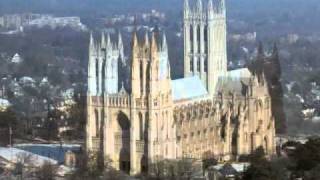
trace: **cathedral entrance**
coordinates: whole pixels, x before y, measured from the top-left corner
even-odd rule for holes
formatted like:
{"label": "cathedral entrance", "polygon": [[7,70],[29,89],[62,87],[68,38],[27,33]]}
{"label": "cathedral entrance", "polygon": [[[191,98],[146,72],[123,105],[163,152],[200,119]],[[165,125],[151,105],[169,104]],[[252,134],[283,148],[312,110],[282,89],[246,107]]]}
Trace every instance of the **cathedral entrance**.
{"label": "cathedral entrance", "polygon": [[148,159],[146,155],[143,155],[141,159],[141,172],[143,173],[147,173],[148,171]]}
{"label": "cathedral entrance", "polygon": [[120,153],[120,161],[119,166],[120,166],[119,168],[120,170],[129,174],[130,172],[130,151],[129,153],[126,149],[122,149]]}
{"label": "cathedral entrance", "polygon": [[122,142],[119,143],[121,146],[119,154],[119,169],[127,173],[130,173],[130,129],[131,125],[127,115],[122,112],[119,112],[117,119],[119,126],[119,131],[120,138],[117,140]]}

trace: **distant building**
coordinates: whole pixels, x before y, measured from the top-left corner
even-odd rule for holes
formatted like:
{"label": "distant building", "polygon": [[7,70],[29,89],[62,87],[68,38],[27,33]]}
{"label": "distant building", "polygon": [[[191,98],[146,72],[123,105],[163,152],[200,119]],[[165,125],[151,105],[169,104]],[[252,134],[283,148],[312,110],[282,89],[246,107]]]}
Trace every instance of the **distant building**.
{"label": "distant building", "polygon": [[4,99],[0,98],[0,111],[4,111],[11,106],[11,103],[6,99]]}
{"label": "distant building", "polygon": [[11,61],[13,63],[17,63],[18,64],[22,62],[23,62],[23,60],[17,52],[12,58]]}
{"label": "distant building", "polygon": [[73,28],[77,30],[86,31],[87,29],[85,25],[81,23],[80,17],[55,17],[48,15],[47,16],[43,16],[39,18],[33,20],[28,23],[28,26],[34,26],[40,28],[47,26],[52,27],[50,28],[54,29],[58,27],[69,27]]}
{"label": "distant building", "polygon": [[33,78],[27,76],[23,76],[25,77],[21,77],[19,80],[19,83],[23,86],[29,86],[34,87],[36,82]]}
{"label": "distant building", "polygon": [[209,180],[218,180],[222,179],[227,180],[235,180],[241,177],[246,169],[251,165],[248,163],[228,163],[226,164],[220,164],[215,166],[209,167],[207,171],[206,172],[206,178]]}
{"label": "distant building", "polygon": [[290,34],[287,36],[287,40],[289,44],[291,44],[296,43],[299,39],[300,38],[298,34]]}
{"label": "distant building", "polygon": [[0,28],[3,27],[4,27],[4,17],[0,17]]}
{"label": "distant building", "polygon": [[235,34],[230,36],[230,40],[231,39],[235,41],[242,41],[240,40],[250,42],[255,42],[257,37],[257,33],[255,32],[251,33],[241,34]]}

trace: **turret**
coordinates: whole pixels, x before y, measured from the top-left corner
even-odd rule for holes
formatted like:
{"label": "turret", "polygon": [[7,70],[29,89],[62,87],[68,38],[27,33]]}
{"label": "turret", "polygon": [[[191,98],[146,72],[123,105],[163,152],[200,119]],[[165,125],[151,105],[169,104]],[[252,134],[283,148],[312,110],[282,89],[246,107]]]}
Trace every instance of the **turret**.
{"label": "turret", "polygon": [[119,49],[123,49],[123,45],[122,36],[120,32],[118,34],[118,47]]}
{"label": "turret", "polygon": [[220,8],[219,12],[224,15],[226,14],[226,9],[225,0],[221,0],[220,3]]}
{"label": "turret", "polygon": [[158,48],[156,34],[155,32],[152,33],[151,46],[151,61],[153,61],[157,60],[158,56]]}
{"label": "turret", "polygon": [[203,6],[202,5],[202,0],[197,0],[196,8],[196,12],[201,13],[202,13]]}
{"label": "turret", "polygon": [[167,40],[166,39],[166,35],[167,34],[163,33],[162,44],[162,51],[168,51]]}
{"label": "turret", "polygon": [[138,46],[138,42],[136,30],[133,34],[132,41],[132,46],[133,48]]}
{"label": "turret", "polygon": [[94,46],[94,41],[92,32],[90,32],[90,44],[89,42],[90,47],[93,46]]}
{"label": "turret", "polygon": [[273,47],[272,56],[274,59],[278,59],[279,55],[278,48],[276,43],[274,43]]}
{"label": "turret", "polygon": [[124,47],[122,39],[122,36],[120,32],[118,34],[118,45],[119,57],[123,64],[124,65],[126,65],[124,54]]}
{"label": "turret", "polygon": [[149,47],[149,41],[148,32],[146,32],[145,35],[144,41],[144,45],[145,47]]}
{"label": "turret", "polygon": [[104,32],[102,32],[101,37],[101,47],[102,49],[106,49],[106,41]]}
{"label": "turret", "polygon": [[136,32],[135,30],[132,37],[132,51],[131,74],[131,86],[132,96],[137,97],[141,96],[140,95],[140,69],[139,56],[138,58],[139,52],[139,45]]}
{"label": "turret", "polygon": [[112,47],[111,38],[110,40],[110,35],[111,34],[107,33],[107,37],[106,44],[107,49],[111,49]]}
{"label": "turret", "polygon": [[96,52],[95,53],[96,49],[95,44],[92,32],[91,31],[90,36],[89,51],[89,55],[95,54]]}
{"label": "turret", "polygon": [[208,1],[208,5],[207,9],[208,7],[207,12],[208,10],[207,14],[208,12],[208,19],[213,19],[214,17],[214,11],[213,4],[212,0],[210,0]]}
{"label": "turret", "polygon": [[184,17],[185,19],[188,18],[190,11],[189,2],[188,1],[190,0],[184,0]]}
{"label": "turret", "polygon": [[170,79],[171,76],[170,71],[170,65],[168,57],[168,49],[166,37],[165,33],[163,33],[162,42],[160,57],[160,61],[159,64],[160,68],[159,73],[159,77],[160,79],[164,79],[165,78]]}
{"label": "turret", "polygon": [[90,35],[89,52],[88,70],[88,94],[89,96],[93,96],[97,95],[97,86],[96,81],[97,83],[96,70],[96,61],[97,57],[96,54],[96,50],[92,33]]}
{"label": "turret", "polygon": [[[151,46],[151,51],[150,58],[151,56],[150,62],[151,60],[151,81],[156,81],[158,78],[158,72],[159,64],[157,63],[159,63],[158,59],[159,61],[158,47],[156,39],[156,36],[154,32],[152,33]],[[154,89],[155,91],[155,87],[151,87],[153,91]]]}

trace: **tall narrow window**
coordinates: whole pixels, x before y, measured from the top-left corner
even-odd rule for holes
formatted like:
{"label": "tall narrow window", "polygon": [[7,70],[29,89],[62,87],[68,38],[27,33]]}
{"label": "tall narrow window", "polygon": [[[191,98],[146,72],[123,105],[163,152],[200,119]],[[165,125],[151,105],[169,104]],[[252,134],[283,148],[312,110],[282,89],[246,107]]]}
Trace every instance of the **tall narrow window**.
{"label": "tall narrow window", "polygon": [[143,140],[144,136],[143,129],[143,124],[144,126],[143,121],[142,113],[139,113],[139,139],[142,140]]}
{"label": "tall narrow window", "polygon": [[207,24],[204,28],[204,39],[205,45],[204,43],[205,48],[205,52],[207,55],[208,51],[208,31]]}
{"label": "tall narrow window", "polygon": [[194,66],[193,68],[194,64],[193,65],[194,58],[192,56],[190,59],[190,72],[193,72]]}
{"label": "tall narrow window", "polygon": [[101,125],[99,126],[102,126],[104,122],[104,110],[102,109],[100,113],[100,121]]}
{"label": "tall narrow window", "polygon": [[150,64],[148,61],[147,66],[147,68],[145,74],[146,72],[146,92],[149,93],[150,91]]}
{"label": "tall narrow window", "polygon": [[207,57],[204,61],[204,72],[208,72],[208,62]]}
{"label": "tall narrow window", "polygon": [[97,109],[95,109],[95,119],[96,133],[96,137],[100,136],[99,135],[99,128],[100,130],[99,125],[99,114]]}
{"label": "tall narrow window", "polygon": [[147,112],[145,113],[145,117],[144,132],[144,138],[146,142],[148,140],[148,136],[149,122],[149,113]]}
{"label": "tall narrow window", "polygon": [[106,91],[105,86],[106,84],[105,83],[106,75],[107,71],[111,70],[109,69],[106,70],[106,65],[107,67],[106,60],[107,59],[103,59],[103,62],[101,70],[102,70],[102,76],[101,89],[102,93]]}
{"label": "tall narrow window", "polygon": [[193,53],[194,47],[193,46],[193,42],[192,44],[193,40],[193,27],[194,26],[190,25],[190,41],[189,39],[190,45],[190,52]]}
{"label": "tall narrow window", "polygon": [[100,88],[99,83],[99,70],[100,72],[99,65],[99,61],[97,57],[95,62],[96,70],[96,92],[99,92],[99,86]]}
{"label": "tall narrow window", "polygon": [[200,72],[201,70],[201,60],[199,58],[197,61],[197,71]]}
{"label": "tall narrow window", "polygon": [[143,69],[143,64],[141,60],[140,65],[140,91],[142,95],[143,91],[143,82],[144,84],[143,80],[144,82],[143,77],[143,72],[144,74]]}
{"label": "tall narrow window", "polygon": [[199,25],[197,28],[197,37],[198,49],[198,53],[202,52],[201,51],[201,29]]}

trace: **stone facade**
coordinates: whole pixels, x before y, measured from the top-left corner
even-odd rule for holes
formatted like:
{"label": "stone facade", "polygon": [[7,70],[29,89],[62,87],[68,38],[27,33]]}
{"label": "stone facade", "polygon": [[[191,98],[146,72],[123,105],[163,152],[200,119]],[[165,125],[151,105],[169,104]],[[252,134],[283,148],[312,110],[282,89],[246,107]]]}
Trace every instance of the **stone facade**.
{"label": "stone facade", "polygon": [[[151,163],[164,159],[178,159],[184,157],[189,157],[201,159],[211,156],[220,161],[229,161],[236,160],[241,155],[245,155],[250,153],[260,146],[264,147],[267,154],[272,155],[275,150],[275,130],[268,85],[263,75],[258,77],[254,75],[246,68],[231,71],[227,71],[225,13],[224,0],[215,5],[209,0],[208,7],[208,12],[204,13],[201,1],[197,0],[196,11],[207,15],[201,20],[199,30],[214,28],[199,36],[207,39],[205,40],[194,38],[190,40],[189,35],[185,35],[185,78],[172,80],[168,54],[168,48],[165,34],[156,31],[151,34],[151,41],[147,32],[144,38],[138,38],[135,31],[132,40],[132,51],[129,84],[119,82],[119,69],[124,59],[122,42],[120,34],[117,43],[113,44],[108,36],[106,41],[103,33],[100,43],[96,43],[91,35],[88,74],[87,120],[87,139],[86,143],[88,151],[98,151],[112,160],[113,167],[134,174],[146,171]],[[191,14],[189,3],[185,0],[185,34],[190,33],[189,23],[196,24],[196,19],[190,20]],[[218,18],[219,24],[211,25],[207,17]],[[200,44],[200,51],[195,49],[196,44]],[[194,67],[200,65],[200,70]],[[193,69],[189,66],[193,62]],[[216,16],[215,12],[221,14]]]}

